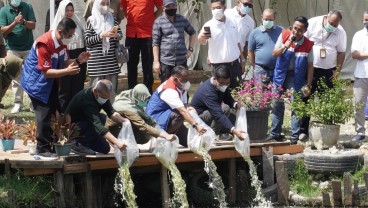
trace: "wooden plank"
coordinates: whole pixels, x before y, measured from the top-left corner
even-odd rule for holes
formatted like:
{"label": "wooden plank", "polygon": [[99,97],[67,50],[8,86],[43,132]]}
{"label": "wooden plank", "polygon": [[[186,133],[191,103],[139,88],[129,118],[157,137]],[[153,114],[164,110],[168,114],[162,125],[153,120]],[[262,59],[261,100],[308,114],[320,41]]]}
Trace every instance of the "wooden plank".
{"label": "wooden plank", "polygon": [[58,160],[52,161],[22,161],[10,160],[11,167],[14,168],[54,168],[59,169],[63,168],[63,161],[56,161]]}
{"label": "wooden plank", "polygon": [[342,195],[341,186],[341,182],[337,180],[333,180],[332,182],[333,198],[333,202],[335,203],[333,203],[335,207],[341,207],[342,205]]}
{"label": "wooden plank", "polygon": [[4,165],[5,167],[4,172],[6,175],[10,175],[10,164],[9,159],[5,159],[4,161]]}
{"label": "wooden plank", "polygon": [[47,168],[25,168],[24,170],[23,168],[23,173],[26,177],[27,176],[42,175],[53,174],[57,172],[58,170],[59,169]]}
{"label": "wooden plank", "polygon": [[74,163],[76,164],[72,163],[74,164],[65,164],[63,168],[63,173],[66,174],[71,174],[87,172],[89,164],[87,163]]}
{"label": "wooden plank", "polygon": [[262,147],[262,157],[263,175],[263,183],[264,187],[268,187],[273,185],[274,183],[274,163],[273,148],[274,147],[270,146],[267,151],[266,147]]}
{"label": "wooden plank", "polygon": [[287,169],[286,164],[284,161],[277,161],[275,166],[276,172],[277,183],[278,197],[278,201],[280,204],[284,204],[288,205],[289,204],[288,201],[290,188],[289,185]]}
{"label": "wooden plank", "polygon": [[165,208],[169,208],[170,202],[170,190],[168,180],[168,171],[162,164],[161,166],[160,179],[161,185],[161,189],[162,203],[162,207]]}
{"label": "wooden plank", "polygon": [[93,201],[93,193],[94,195],[93,188],[93,179],[91,169],[92,168],[88,167],[87,172],[83,174],[85,174],[85,188],[86,206],[88,208],[94,208]]}
{"label": "wooden plank", "polygon": [[331,203],[330,196],[328,192],[324,192],[322,193],[323,203],[323,207],[331,207]]}
{"label": "wooden plank", "polygon": [[229,158],[229,188],[228,197],[230,205],[235,204],[236,200],[236,182],[237,178],[236,171],[236,160],[235,158],[231,158],[230,160]]}
{"label": "wooden plank", "polygon": [[64,208],[66,207],[64,195],[64,186],[63,175],[61,171],[62,170],[60,170],[55,173],[54,174],[54,182],[55,190],[57,191],[56,198],[56,202],[57,208]]}
{"label": "wooden plank", "polygon": [[359,182],[358,180],[354,180],[354,186],[352,196],[352,205],[356,207],[360,206],[359,190]]}
{"label": "wooden plank", "polygon": [[64,191],[65,201],[66,207],[76,207],[76,200],[75,191],[74,180],[74,176],[70,174],[71,175],[64,175]]}
{"label": "wooden plank", "polygon": [[350,173],[346,172],[345,172],[343,176],[344,186],[344,205],[347,206],[351,206],[352,204],[352,191],[351,186],[352,188],[352,182]]}

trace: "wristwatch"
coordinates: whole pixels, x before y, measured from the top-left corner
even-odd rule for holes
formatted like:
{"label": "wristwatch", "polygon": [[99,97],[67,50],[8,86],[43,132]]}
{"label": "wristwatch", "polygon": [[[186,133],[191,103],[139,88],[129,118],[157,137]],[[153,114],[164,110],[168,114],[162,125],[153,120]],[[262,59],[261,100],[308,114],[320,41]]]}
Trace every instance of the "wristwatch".
{"label": "wristwatch", "polygon": [[198,124],[197,122],[191,126],[195,129],[196,129],[196,128]]}
{"label": "wristwatch", "polygon": [[78,59],[77,57],[75,60],[78,65],[80,65],[81,64]]}
{"label": "wristwatch", "polygon": [[191,47],[189,47],[188,50],[192,52],[193,52],[193,48]]}
{"label": "wristwatch", "polygon": [[24,18],[22,24],[25,25],[26,21]]}

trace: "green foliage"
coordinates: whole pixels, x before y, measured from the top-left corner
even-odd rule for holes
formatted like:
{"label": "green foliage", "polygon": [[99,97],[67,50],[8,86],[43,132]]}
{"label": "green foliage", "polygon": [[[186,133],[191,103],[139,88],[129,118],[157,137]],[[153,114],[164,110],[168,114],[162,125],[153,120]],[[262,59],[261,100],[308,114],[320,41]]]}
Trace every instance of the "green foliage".
{"label": "green foliage", "polygon": [[295,166],[294,171],[291,176],[290,185],[290,187],[292,191],[304,196],[311,197],[319,195],[321,192],[320,188],[312,185],[312,177],[308,172],[302,159],[300,159],[295,161]]}
{"label": "green foliage", "polygon": [[310,96],[310,98],[307,103],[303,102],[301,93],[294,93],[293,101],[291,103],[291,107],[299,118],[307,116],[311,116],[317,121],[323,124],[343,124],[347,122],[350,118],[354,117],[354,111],[355,109],[353,99],[351,95],[349,95],[345,92],[346,84],[344,81],[335,79],[333,82],[334,88],[329,88],[322,79],[318,83],[318,90]]}
{"label": "green foliage", "polygon": [[19,172],[11,175],[0,175],[0,207],[11,207],[7,199],[7,195],[9,190],[14,190],[14,194],[15,198],[14,203],[14,207],[30,207],[31,204],[37,207],[55,207],[53,190],[52,185],[52,178],[45,176],[35,176],[37,177],[24,176]]}

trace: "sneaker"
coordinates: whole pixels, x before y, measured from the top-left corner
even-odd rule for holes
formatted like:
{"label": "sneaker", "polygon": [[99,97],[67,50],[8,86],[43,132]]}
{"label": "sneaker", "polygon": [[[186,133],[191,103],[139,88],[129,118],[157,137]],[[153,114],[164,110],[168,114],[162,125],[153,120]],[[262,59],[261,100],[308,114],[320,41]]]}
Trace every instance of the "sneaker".
{"label": "sneaker", "polygon": [[231,134],[225,133],[224,134],[220,134],[219,136],[219,140],[224,141],[230,141],[234,138],[233,137]]}
{"label": "sneaker", "polygon": [[84,146],[81,144],[73,143],[72,146],[71,150],[73,153],[80,154],[92,155],[96,155],[96,152],[93,150],[89,148]]}
{"label": "sneaker", "polygon": [[352,138],[352,141],[356,142],[361,141],[365,139],[365,135],[361,134],[358,134]]}
{"label": "sneaker", "polygon": [[266,139],[265,141],[271,141],[272,142],[273,141],[280,142],[284,141],[284,139],[282,135],[269,135]]}
{"label": "sneaker", "polygon": [[304,133],[300,133],[298,139],[303,142],[308,140],[308,135]]}
{"label": "sneaker", "polygon": [[290,138],[290,144],[293,144],[291,145],[296,144],[297,144],[299,139],[297,138]]}
{"label": "sneaker", "polygon": [[11,114],[18,114],[20,111],[22,107],[21,104],[16,103],[11,111]]}

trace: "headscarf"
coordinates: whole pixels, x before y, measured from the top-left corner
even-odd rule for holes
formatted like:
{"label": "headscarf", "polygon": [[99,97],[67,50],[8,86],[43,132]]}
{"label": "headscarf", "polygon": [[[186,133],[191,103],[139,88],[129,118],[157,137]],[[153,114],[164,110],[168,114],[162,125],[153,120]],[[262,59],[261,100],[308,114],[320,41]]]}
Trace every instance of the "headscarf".
{"label": "headscarf", "polygon": [[148,100],[151,95],[149,92],[148,88],[143,84],[137,84],[133,89],[129,90],[123,91],[118,95],[115,97],[115,101],[113,104],[113,108],[117,111],[128,111],[137,113],[144,119],[148,119],[149,117],[144,111],[144,109],[137,106],[137,102],[143,102],[148,101]]}
{"label": "headscarf", "polygon": [[[76,15],[75,12],[71,18],[76,24],[77,26],[75,34],[69,41],[68,39],[68,49],[71,50],[78,48],[84,48],[84,44],[83,27],[80,20]],[[50,28],[50,30],[56,30],[59,23],[65,16],[65,12],[67,5],[71,3],[73,6],[75,11],[75,7],[73,3],[69,0],[62,0],[59,5],[57,12]]]}
{"label": "headscarf", "polygon": [[[107,14],[102,14],[99,9],[100,7],[101,0],[95,0],[92,8],[91,15],[88,19],[96,33],[99,34],[102,32],[111,30],[114,25],[114,16],[109,12],[105,13]],[[104,55],[107,54],[108,50],[109,50],[110,46],[109,38],[107,37],[102,39],[102,51]]]}

